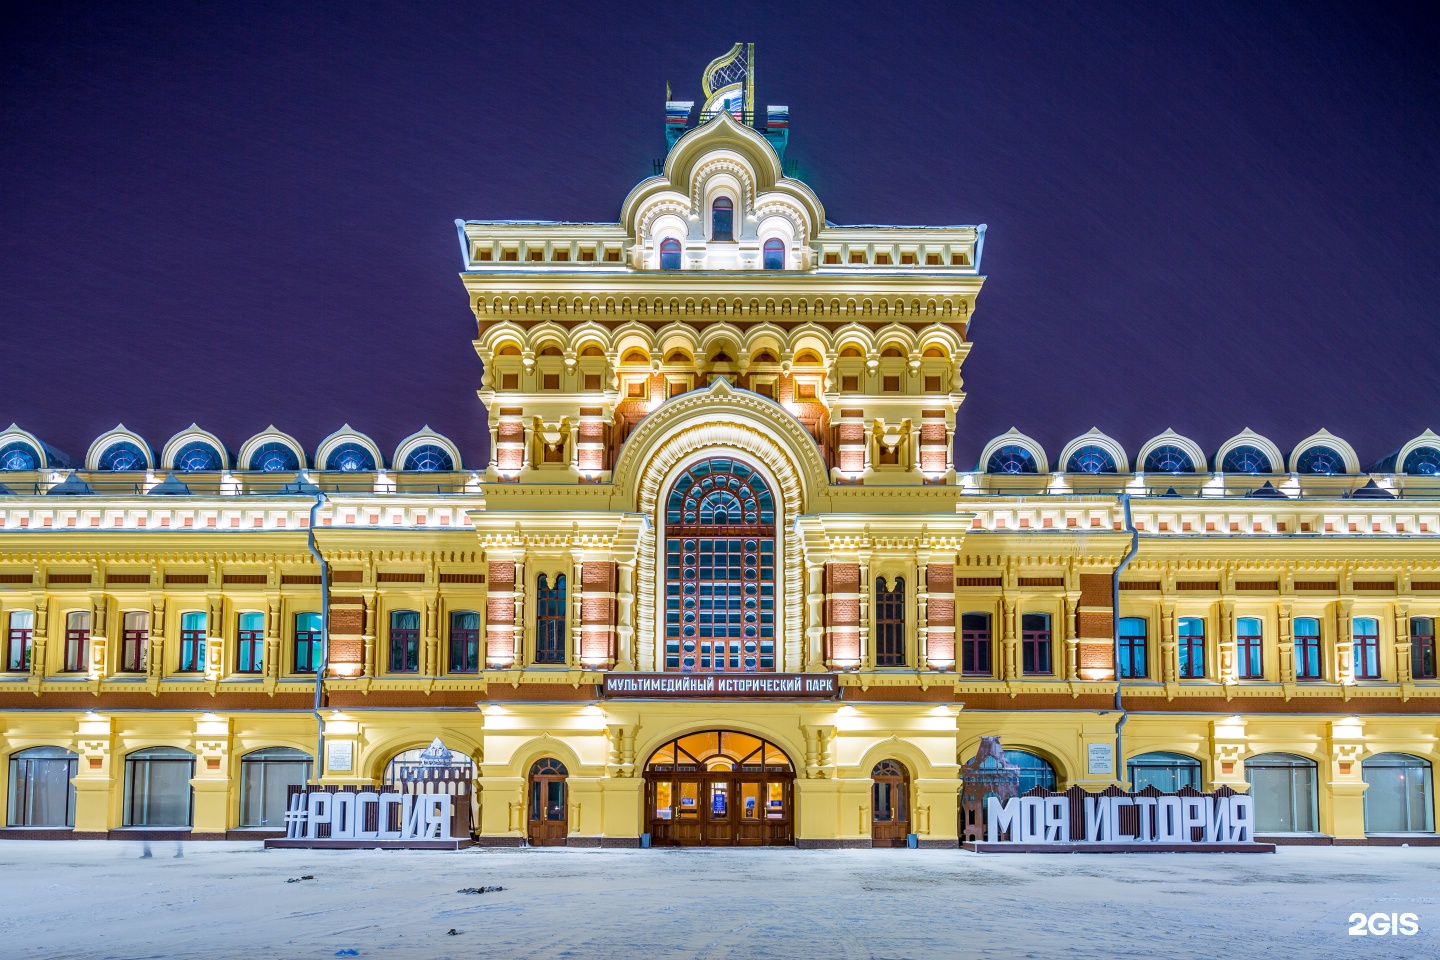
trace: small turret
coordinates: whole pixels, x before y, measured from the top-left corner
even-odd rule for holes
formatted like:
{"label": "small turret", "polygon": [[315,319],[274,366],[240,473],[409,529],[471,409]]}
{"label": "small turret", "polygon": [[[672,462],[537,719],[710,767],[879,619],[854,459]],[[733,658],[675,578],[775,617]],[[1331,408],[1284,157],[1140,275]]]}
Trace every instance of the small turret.
{"label": "small turret", "polygon": [[755,129],[764,136],[783,162],[788,141],[789,106],[766,106],[764,118],[757,118],[754,103],[754,43],[736,43],[728,52],[712,61],[702,74],[702,89],[705,99],[692,125],[691,118],[696,101],[673,100],[667,83],[665,131],[668,151],[687,131],[712,119],[720,112],[729,112],[740,122]]}

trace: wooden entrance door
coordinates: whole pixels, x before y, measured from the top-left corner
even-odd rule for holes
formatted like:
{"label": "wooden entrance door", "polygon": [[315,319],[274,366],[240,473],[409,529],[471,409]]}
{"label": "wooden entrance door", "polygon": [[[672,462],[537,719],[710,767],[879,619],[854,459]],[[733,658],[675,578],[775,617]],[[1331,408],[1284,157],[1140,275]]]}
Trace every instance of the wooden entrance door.
{"label": "wooden entrance door", "polygon": [[528,840],[532,846],[566,846],[568,834],[568,794],[566,781],[568,773],[563,764],[553,758],[545,758],[536,762],[531,768],[529,781],[528,822]]}
{"label": "wooden entrance door", "polygon": [[909,816],[908,776],[903,766],[892,760],[881,760],[872,770],[872,847],[900,847],[905,845],[907,835],[910,831]]}
{"label": "wooden entrance door", "polygon": [[646,767],[646,821],[653,845],[746,846],[793,844],[793,769],[787,757],[772,744],[749,735],[717,731],[678,738],[657,750]]}

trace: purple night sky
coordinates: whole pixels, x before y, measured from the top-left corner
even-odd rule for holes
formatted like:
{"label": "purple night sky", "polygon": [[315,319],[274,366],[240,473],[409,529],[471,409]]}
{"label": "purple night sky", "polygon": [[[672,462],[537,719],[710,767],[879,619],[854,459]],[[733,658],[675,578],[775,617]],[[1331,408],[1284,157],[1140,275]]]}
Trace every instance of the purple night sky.
{"label": "purple night sky", "polygon": [[1068,439],[1096,425],[1130,450],[1170,426],[1210,451],[1247,425],[1288,450],[1321,426],[1352,442],[1365,466],[1440,421],[1437,237],[1440,223],[1440,32],[1428,4],[1354,3],[868,4],[588,5],[196,3],[5,3],[0,24],[0,429],[13,420],[74,458],[119,420],[159,447],[194,420],[234,449],[272,421],[310,449],[347,420],[386,452],[425,423],[456,441],[468,465],[483,464],[487,433],[453,220],[513,218],[615,221],[622,198],[662,154],[665,81],[678,99],[698,99],[700,69],[738,39],[757,43],[757,102],[791,106],[791,154],[836,223],[990,224],[957,442],[959,465],[970,468],[986,440],[1013,425],[1042,441],[1052,458]]}

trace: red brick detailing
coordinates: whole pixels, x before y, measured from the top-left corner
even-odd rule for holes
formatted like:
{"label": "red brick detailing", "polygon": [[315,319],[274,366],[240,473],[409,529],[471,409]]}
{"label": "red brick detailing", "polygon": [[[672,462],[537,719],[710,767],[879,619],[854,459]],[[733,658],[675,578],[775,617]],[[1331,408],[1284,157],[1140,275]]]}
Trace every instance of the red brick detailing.
{"label": "red brick detailing", "polygon": [[858,596],[837,597],[833,594],[853,594],[858,592],[860,568],[858,563],[832,563],[825,566],[825,622],[827,638],[828,660],[854,661],[860,658],[859,637],[859,605]]}
{"label": "red brick detailing", "polygon": [[1078,615],[1078,636],[1086,638],[1108,638],[1113,636],[1113,619],[1110,613],[1102,612],[1080,611]]}
{"label": "red brick detailing", "polygon": [[524,448],[524,427],[520,419],[501,419],[497,427],[497,448],[496,456],[498,470],[519,470],[523,464]]}
{"label": "red brick detailing", "polygon": [[362,664],[364,648],[363,639],[339,638],[332,636],[330,640],[330,651],[329,660],[332,667],[339,664]]}
{"label": "red brick detailing", "polygon": [[582,565],[582,586],[585,591],[595,591],[612,593],[616,591],[617,573],[617,565],[612,562],[587,562]]}
{"label": "red brick detailing", "polygon": [[1113,671],[1114,666],[1112,646],[1104,644],[1080,644],[1078,650],[1078,657],[1079,667],[1083,670],[1103,670],[1109,672]]}
{"label": "red brick detailing", "polygon": [[594,471],[606,469],[607,424],[597,419],[582,419],[578,427],[577,454],[578,469]]}
{"label": "red brick detailing", "polygon": [[1079,601],[1079,606],[1101,606],[1109,608],[1112,604],[1111,590],[1112,578],[1105,574],[1082,574],[1078,577],[1080,581],[1081,595]]}
{"label": "red brick detailing", "polygon": [[353,635],[357,636],[363,633],[364,619],[364,612],[363,607],[336,607],[332,604],[329,619],[329,628],[331,635]]}
{"label": "red brick detailing", "polygon": [[920,448],[921,468],[924,473],[942,473],[947,469],[946,432],[946,426],[943,419],[933,420],[927,413],[920,429]]}
{"label": "red brick detailing", "polygon": [[925,655],[927,660],[934,663],[953,662],[955,658],[955,635],[954,566],[950,564],[932,564],[926,566],[927,595],[926,609],[928,630],[926,638]]}
{"label": "red brick detailing", "polygon": [[[515,583],[515,566],[514,562],[492,561],[489,565],[488,573],[491,589],[495,591],[512,591]],[[513,616],[504,618],[504,623],[513,621]]]}

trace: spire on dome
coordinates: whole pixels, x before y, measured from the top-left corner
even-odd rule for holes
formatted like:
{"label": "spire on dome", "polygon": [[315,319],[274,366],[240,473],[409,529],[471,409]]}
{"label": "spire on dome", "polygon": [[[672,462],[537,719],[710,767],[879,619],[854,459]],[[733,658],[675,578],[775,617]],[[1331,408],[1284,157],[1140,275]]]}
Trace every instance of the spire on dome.
{"label": "spire on dome", "polygon": [[666,120],[667,149],[689,130],[707,122],[721,113],[729,113],[739,122],[755,129],[763,135],[783,161],[788,140],[789,106],[767,106],[764,118],[757,118],[754,101],[755,44],[741,42],[734,44],[730,50],[710,62],[702,73],[701,88],[704,99],[693,127],[690,118],[696,102],[671,100],[671,88],[667,81]]}

